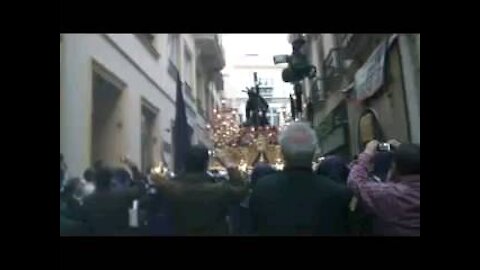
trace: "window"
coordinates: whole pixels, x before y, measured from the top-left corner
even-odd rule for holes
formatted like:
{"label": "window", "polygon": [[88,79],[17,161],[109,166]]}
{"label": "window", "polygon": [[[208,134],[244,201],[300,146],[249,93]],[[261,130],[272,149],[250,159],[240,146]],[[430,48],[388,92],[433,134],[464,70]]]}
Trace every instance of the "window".
{"label": "window", "polygon": [[150,34],[137,34],[141,36],[150,43],[153,43],[155,38],[154,34],[148,33]]}
{"label": "window", "polygon": [[168,37],[168,46],[169,58],[172,63],[177,66],[178,66],[178,61],[179,55],[178,50],[180,46],[180,39],[179,34],[169,34]]}
{"label": "window", "polygon": [[192,85],[193,78],[193,72],[192,74],[193,67],[192,56],[188,48],[185,45],[184,53],[184,57],[185,61],[183,70],[185,81],[186,82],[190,85]]}
{"label": "window", "polygon": [[156,58],[157,58],[160,56],[155,46],[155,35],[150,33],[148,34],[135,34],[141,42],[152,55]]}
{"label": "window", "polygon": [[153,106],[146,101],[142,100],[141,109],[141,167],[143,172],[148,172],[150,168],[154,165],[154,153],[156,145],[156,136],[155,132],[156,128],[155,122],[157,121],[158,109]]}

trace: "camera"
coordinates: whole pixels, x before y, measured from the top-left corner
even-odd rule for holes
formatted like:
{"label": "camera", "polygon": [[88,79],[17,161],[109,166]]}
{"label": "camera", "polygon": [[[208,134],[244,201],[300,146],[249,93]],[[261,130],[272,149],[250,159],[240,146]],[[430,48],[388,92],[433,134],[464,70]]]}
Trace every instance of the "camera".
{"label": "camera", "polygon": [[377,149],[377,151],[387,152],[391,151],[392,148],[390,144],[388,143],[379,143]]}

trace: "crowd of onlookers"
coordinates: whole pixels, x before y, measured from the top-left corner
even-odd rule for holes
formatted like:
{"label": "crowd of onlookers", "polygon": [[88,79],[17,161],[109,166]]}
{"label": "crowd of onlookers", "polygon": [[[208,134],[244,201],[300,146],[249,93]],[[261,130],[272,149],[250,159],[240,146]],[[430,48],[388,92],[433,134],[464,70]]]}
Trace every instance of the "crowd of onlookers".
{"label": "crowd of onlookers", "polygon": [[[124,167],[112,168],[99,162],[85,171],[82,177],[70,177],[62,156],[60,166],[60,235],[105,235],[109,236],[140,235],[158,236],[179,235],[369,235],[396,236],[420,236],[420,146],[392,140],[388,142],[391,147],[389,151],[379,150],[379,142],[371,140],[360,154],[351,161],[339,156],[328,156],[312,170],[312,162],[317,146],[316,135],[307,123],[295,122],[283,131],[279,139],[285,163],[284,169],[280,171],[265,163],[257,163],[250,175],[239,170],[237,165],[225,155],[210,156],[207,148],[199,145],[189,148],[184,172],[174,176],[168,174],[142,173],[133,162],[126,160]],[[228,173],[225,177],[208,172],[209,158],[216,158],[225,168]]]}

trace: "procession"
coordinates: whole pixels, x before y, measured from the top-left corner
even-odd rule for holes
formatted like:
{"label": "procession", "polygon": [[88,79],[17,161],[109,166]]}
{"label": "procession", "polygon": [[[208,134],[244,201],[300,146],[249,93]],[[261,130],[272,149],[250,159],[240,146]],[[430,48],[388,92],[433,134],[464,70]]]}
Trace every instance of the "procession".
{"label": "procession", "polygon": [[[60,236],[330,236],[420,236],[420,195],[419,34],[113,34],[61,34],[61,75]],[[93,59],[92,65],[75,64],[74,60],[91,57],[110,50],[127,50],[117,57]],[[77,106],[83,92],[92,109],[91,116],[84,117],[85,108]],[[129,52],[121,42],[127,38],[138,43],[138,48]],[[81,56],[76,48],[98,43],[98,52],[84,50]],[[84,84],[78,83],[83,74],[93,74]],[[109,44],[119,43],[116,49],[107,49]]]}

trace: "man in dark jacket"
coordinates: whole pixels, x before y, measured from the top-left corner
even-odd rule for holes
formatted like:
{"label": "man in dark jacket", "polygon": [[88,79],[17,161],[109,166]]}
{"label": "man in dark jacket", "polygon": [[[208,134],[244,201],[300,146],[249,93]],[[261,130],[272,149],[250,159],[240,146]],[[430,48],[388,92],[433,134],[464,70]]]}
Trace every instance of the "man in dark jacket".
{"label": "man in dark jacket", "polygon": [[285,170],[261,179],[255,187],[250,201],[254,230],[257,234],[264,235],[345,235],[348,230],[348,203],[351,197],[350,192],[344,187],[323,176],[314,174],[312,170],[312,161],[316,145],[316,137],[314,132],[308,124],[297,122],[289,126],[281,135],[280,142],[285,162]]}
{"label": "man in dark jacket", "polygon": [[86,226],[81,221],[73,219],[70,214],[65,203],[61,199],[60,201],[60,236],[81,236],[86,234]]}
{"label": "man in dark jacket", "polygon": [[96,188],[95,193],[85,198],[83,209],[83,215],[91,234],[104,236],[123,235],[128,235],[133,233],[133,230],[129,228],[129,216],[128,211],[131,207],[134,200],[138,198],[143,194],[143,190],[139,189],[138,187],[130,188],[120,191],[115,191],[111,190],[113,173],[111,169],[103,167],[96,172]]}
{"label": "man in dark jacket", "polygon": [[192,146],[188,152],[186,163],[186,172],[172,181],[166,180],[157,183],[159,191],[163,193],[169,202],[175,233],[178,235],[224,235],[228,233],[228,226],[226,219],[229,205],[240,202],[247,193],[247,184],[234,164],[221,158],[220,160],[228,170],[229,176],[229,180],[215,183],[207,173],[208,159],[209,161],[208,149],[202,146]]}
{"label": "man in dark jacket", "polygon": [[82,206],[81,201],[75,195],[80,188],[80,178],[71,178],[67,183],[64,189],[60,194],[60,236],[80,236],[86,234],[85,228],[85,224],[82,223],[82,219],[81,210]]}
{"label": "man in dark jacket", "polygon": [[69,179],[66,183],[63,190],[60,194],[61,207],[64,211],[63,212],[64,215],[74,220],[81,220],[81,209],[82,205],[81,192],[82,188],[81,187],[81,179],[77,177]]}

